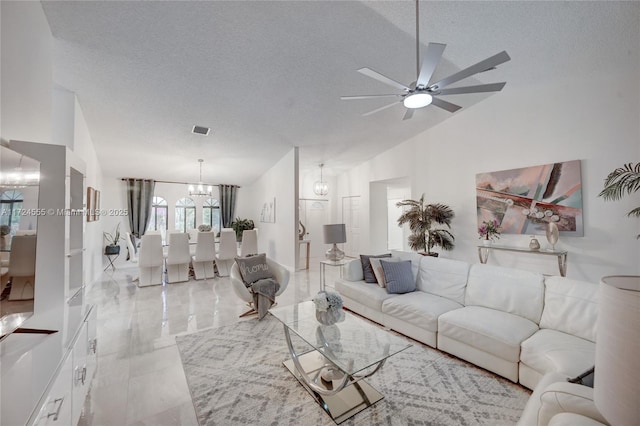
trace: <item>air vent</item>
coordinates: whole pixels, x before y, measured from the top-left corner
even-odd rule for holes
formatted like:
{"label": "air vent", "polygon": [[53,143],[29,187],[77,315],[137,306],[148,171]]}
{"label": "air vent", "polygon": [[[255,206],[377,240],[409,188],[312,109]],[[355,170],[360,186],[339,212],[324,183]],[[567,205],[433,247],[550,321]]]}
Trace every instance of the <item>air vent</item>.
{"label": "air vent", "polygon": [[210,128],[196,125],[195,124],[192,130],[192,133],[207,136],[209,133],[210,132]]}

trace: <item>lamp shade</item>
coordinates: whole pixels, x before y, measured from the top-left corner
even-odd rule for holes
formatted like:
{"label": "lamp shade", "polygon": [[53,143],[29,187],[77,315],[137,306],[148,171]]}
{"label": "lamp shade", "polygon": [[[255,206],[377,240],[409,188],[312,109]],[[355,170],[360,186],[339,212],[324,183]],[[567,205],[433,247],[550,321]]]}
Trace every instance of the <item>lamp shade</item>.
{"label": "lamp shade", "polygon": [[346,242],[346,231],[345,224],[331,224],[327,225],[323,225],[324,243],[327,244],[337,244]]}
{"label": "lamp shade", "polygon": [[640,370],[637,363],[640,358],[640,276],[608,276],[601,279],[599,291],[595,364],[594,399],[596,407],[611,425],[628,425],[637,424],[640,419],[640,405],[637,400],[640,393]]}

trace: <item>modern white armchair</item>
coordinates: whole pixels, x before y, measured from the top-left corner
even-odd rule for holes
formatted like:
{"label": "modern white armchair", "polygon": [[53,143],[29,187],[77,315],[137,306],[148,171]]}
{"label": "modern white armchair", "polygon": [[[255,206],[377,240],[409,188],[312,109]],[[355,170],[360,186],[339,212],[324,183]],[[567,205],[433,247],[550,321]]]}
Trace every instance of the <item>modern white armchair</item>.
{"label": "modern white armchair", "polygon": [[196,280],[212,278],[215,278],[214,265],[214,260],[216,259],[215,240],[215,234],[212,232],[199,232],[197,236],[197,242],[195,255],[192,259],[192,263],[195,277]]}
{"label": "modern white armchair", "polygon": [[161,285],[164,266],[164,260],[162,248],[162,238],[160,234],[147,234],[142,236],[139,253],[138,263],[140,274],[138,282],[139,287],[155,285]]}
{"label": "modern white armchair", "polygon": [[167,272],[167,282],[172,283],[188,281],[189,277],[189,265],[191,261],[191,256],[189,250],[189,237],[187,233],[170,233],[168,252],[166,260]]}
{"label": "modern white armchair", "polygon": [[242,240],[240,250],[240,256],[243,257],[254,254],[258,254],[257,234],[257,230],[253,229],[254,230],[244,230],[242,236]]}
{"label": "modern white armchair", "polygon": [[529,399],[517,426],[580,425],[609,425],[595,405],[593,388],[568,382],[566,376],[559,373],[547,373],[540,381]]}
{"label": "modern white armchair", "polygon": [[[239,298],[245,302],[250,308],[250,310],[240,315],[242,317],[256,313],[256,312],[253,306],[253,295],[245,285],[239,270],[237,263],[234,262],[230,270],[230,280],[234,291]],[[267,258],[266,261],[269,268],[274,277],[274,280],[280,285],[279,289],[276,293],[276,297],[281,295],[287,288],[290,276],[290,271],[283,266],[272,260]]]}
{"label": "modern white armchair", "polygon": [[216,264],[218,268],[218,274],[222,277],[229,276],[229,270],[234,261],[235,257],[237,257],[237,248],[236,235],[233,229],[229,228],[222,228],[220,235],[220,241],[218,253],[216,255]]}

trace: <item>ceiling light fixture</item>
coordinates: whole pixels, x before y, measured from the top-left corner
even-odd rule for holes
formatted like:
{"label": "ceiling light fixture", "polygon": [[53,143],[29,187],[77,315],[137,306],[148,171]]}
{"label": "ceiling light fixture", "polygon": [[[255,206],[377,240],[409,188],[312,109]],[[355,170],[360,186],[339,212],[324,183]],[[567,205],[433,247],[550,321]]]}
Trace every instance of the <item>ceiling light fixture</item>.
{"label": "ceiling light fixture", "polygon": [[313,190],[316,195],[320,196],[324,196],[328,194],[328,184],[323,180],[323,176],[322,172],[324,164],[320,164],[320,180],[315,182],[313,186]]}
{"label": "ceiling light fixture", "polygon": [[202,179],[202,163],[205,161],[202,159],[198,159],[200,166],[200,178],[197,186],[191,185],[188,186],[188,192],[189,196],[207,196],[211,197],[213,189],[211,185],[207,186],[206,191]]}
{"label": "ceiling light fixture", "polygon": [[433,99],[431,95],[425,92],[416,92],[409,95],[404,98],[403,103],[406,108],[411,108],[415,109],[420,108],[427,106],[431,104]]}

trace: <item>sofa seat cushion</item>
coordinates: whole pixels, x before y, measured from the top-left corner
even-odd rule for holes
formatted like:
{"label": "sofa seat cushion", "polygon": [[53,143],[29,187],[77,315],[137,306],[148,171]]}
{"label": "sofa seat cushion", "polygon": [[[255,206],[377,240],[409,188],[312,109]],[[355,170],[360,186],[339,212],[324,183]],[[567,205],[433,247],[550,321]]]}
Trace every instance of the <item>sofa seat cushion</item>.
{"label": "sofa seat cushion", "polygon": [[404,294],[385,300],[382,305],[382,311],[385,315],[390,316],[435,333],[438,329],[438,317],[442,314],[449,311],[462,308],[464,306],[446,298],[419,291]]}
{"label": "sofa seat cushion", "polygon": [[581,374],[594,366],[595,360],[595,343],[555,330],[541,329],[523,342],[522,341],[520,361],[542,374],[550,372],[558,372],[573,377]]}
{"label": "sofa seat cushion", "polygon": [[438,333],[456,340],[510,362],[518,362],[520,355],[520,344],[538,330],[536,323],[525,318],[497,310],[476,306],[466,306],[466,307],[448,312],[441,315],[438,320]]}
{"label": "sofa seat cushion", "polygon": [[358,302],[368,307],[377,311],[381,311],[383,302],[388,299],[396,296],[397,295],[387,293],[386,289],[382,288],[377,285],[368,284],[363,281],[359,281],[355,282],[338,279],[335,283],[335,289],[343,296]]}

